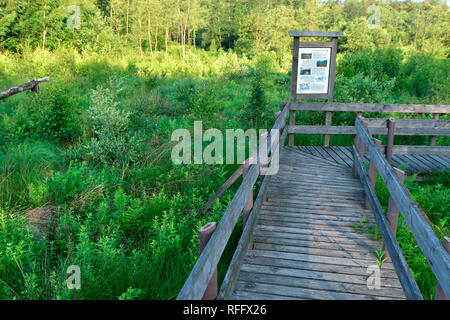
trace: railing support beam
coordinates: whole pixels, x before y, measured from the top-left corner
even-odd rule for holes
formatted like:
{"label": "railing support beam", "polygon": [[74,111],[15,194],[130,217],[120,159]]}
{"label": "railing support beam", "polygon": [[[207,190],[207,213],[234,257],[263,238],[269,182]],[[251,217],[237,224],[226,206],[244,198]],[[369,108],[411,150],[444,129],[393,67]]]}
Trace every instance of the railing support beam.
{"label": "railing support beam", "polygon": [[[393,234],[396,236],[399,214],[399,210],[392,196],[390,196],[388,206],[387,215],[387,219],[390,226]],[[399,169],[394,167],[394,171],[398,178],[401,183],[405,182],[404,181],[405,172]],[[387,262],[391,262],[391,259],[386,249],[386,245],[384,243],[383,247],[383,251],[385,251],[385,253],[384,258],[385,256]]]}
{"label": "railing support beam", "polygon": [[[212,235],[216,229],[216,222],[211,222],[200,228],[199,232],[200,246],[200,252],[204,252],[203,251],[210,239]],[[202,300],[216,300],[218,292],[217,273],[217,268],[216,268],[204,293]]]}
{"label": "railing support beam", "polygon": [[395,125],[395,119],[393,118],[389,118],[387,122],[388,132],[387,139],[387,143],[386,147],[385,152],[386,159],[389,164],[392,165],[393,145],[394,145]]}
{"label": "railing support beam", "polygon": [[[438,281],[435,296],[435,300],[448,300],[448,299]],[[448,237],[444,237],[443,244],[444,247],[448,254],[449,253],[450,255],[450,238]]]}

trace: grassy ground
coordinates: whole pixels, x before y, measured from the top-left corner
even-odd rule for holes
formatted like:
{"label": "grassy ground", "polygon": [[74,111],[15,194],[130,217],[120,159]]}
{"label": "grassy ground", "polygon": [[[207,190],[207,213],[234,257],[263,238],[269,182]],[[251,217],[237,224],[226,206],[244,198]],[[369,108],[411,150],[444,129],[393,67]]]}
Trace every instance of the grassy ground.
{"label": "grassy ground", "polygon": [[[127,52],[117,55],[101,55],[87,52],[82,55],[73,50],[61,48],[53,52],[44,51],[24,52],[22,58],[5,53],[0,54],[0,90],[22,83],[27,79],[51,75],[53,81],[42,85],[39,97],[27,92],[1,101],[0,146],[0,267],[0,299],[174,299],[190,272],[199,254],[197,234],[199,227],[210,221],[219,221],[239,182],[214,204],[209,213],[201,213],[203,205],[236,169],[238,165],[174,165],[170,159],[171,147],[170,136],[174,129],[185,128],[192,130],[194,120],[203,120],[203,128],[270,128],[281,101],[288,100],[290,76],[289,71],[290,55],[280,58],[269,53],[250,60],[230,52],[211,53],[200,50],[189,50],[186,60],[180,59],[180,48],[173,48],[166,60],[163,53],[157,53],[154,58],[137,56]],[[380,63],[368,63],[384,56],[370,53],[348,53],[339,55],[338,77],[336,81],[336,101],[393,102],[448,102],[442,99],[441,70],[449,62],[423,57],[422,67],[430,70],[426,79],[410,70],[409,63],[418,59],[404,55],[404,61],[390,81],[383,81],[387,72]],[[412,192],[437,226],[447,232],[448,218],[442,204],[448,205],[448,178],[441,177],[443,188],[423,186]],[[430,298],[435,284],[414,243],[406,242],[402,247],[426,297]],[[45,237],[36,241],[24,216],[31,208],[56,207]],[[65,286],[66,270],[69,265],[79,265],[81,269],[81,290],[75,294]],[[223,277],[243,225],[239,222],[219,267],[219,280]],[[324,115],[318,112],[298,112],[298,124],[323,124]],[[353,123],[355,115],[351,113],[334,114],[333,125]],[[295,143],[306,145],[321,144],[321,136],[298,136]],[[351,137],[331,137],[333,145],[351,145]],[[355,60],[364,61],[357,70],[348,68]],[[428,84],[420,93],[414,89],[416,82]],[[422,140],[412,137],[403,142],[421,144]],[[438,145],[449,145],[448,139],[438,138]],[[427,209],[428,196],[434,205]]]}

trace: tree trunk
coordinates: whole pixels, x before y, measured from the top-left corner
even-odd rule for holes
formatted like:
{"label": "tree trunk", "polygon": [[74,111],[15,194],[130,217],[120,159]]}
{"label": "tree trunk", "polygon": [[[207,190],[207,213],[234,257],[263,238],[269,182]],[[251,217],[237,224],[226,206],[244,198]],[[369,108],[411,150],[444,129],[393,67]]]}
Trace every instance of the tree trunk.
{"label": "tree trunk", "polygon": [[142,19],[141,14],[139,11],[138,17],[139,33],[139,48],[141,57],[143,56],[142,39]]}
{"label": "tree trunk", "polygon": [[127,43],[128,42],[129,28],[129,14],[130,0],[128,0],[127,3],[126,20],[126,38],[125,42]]}
{"label": "tree trunk", "polygon": [[150,51],[152,56],[153,56],[152,40],[151,35],[151,21],[150,8],[148,8],[147,15],[148,18],[147,19],[148,24],[147,28],[147,32],[149,44]]}
{"label": "tree trunk", "polygon": [[165,38],[165,56],[167,59],[168,51],[168,38],[169,34],[168,25],[168,19],[166,19],[166,23]]}
{"label": "tree trunk", "polygon": [[46,38],[47,27],[44,27],[43,34],[43,50],[45,50]]}

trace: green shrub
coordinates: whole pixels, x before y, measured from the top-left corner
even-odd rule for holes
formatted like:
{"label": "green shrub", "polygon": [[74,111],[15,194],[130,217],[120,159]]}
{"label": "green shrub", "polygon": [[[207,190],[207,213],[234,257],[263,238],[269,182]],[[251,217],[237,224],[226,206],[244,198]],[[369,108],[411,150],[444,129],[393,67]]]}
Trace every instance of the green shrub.
{"label": "green shrub", "polygon": [[22,104],[18,106],[17,114],[14,118],[12,124],[12,130],[15,140],[22,140],[28,138],[40,138],[63,144],[72,144],[81,134],[81,128],[79,118],[80,113],[76,108],[74,98],[69,95],[64,88],[57,87],[61,84],[57,83],[44,89],[41,94],[29,94],[28,98]]}
{"label": "green shrub", "polygon": [[99,162],[105,165],[119,165],[124,171],[136,158],[138,149],[140,145],[139,136],[137,133],[130,130],[130,114],[120,109],[117,99],[117,94],[120,92],[122,83],[120,79],[112,78],[110,81],[110,88],[105,88],[100,85],[97,89],[92,91],[92,104],[88,111],[93,130],[93,136],[87,148],[88,152],[88,159],[94,163]]}

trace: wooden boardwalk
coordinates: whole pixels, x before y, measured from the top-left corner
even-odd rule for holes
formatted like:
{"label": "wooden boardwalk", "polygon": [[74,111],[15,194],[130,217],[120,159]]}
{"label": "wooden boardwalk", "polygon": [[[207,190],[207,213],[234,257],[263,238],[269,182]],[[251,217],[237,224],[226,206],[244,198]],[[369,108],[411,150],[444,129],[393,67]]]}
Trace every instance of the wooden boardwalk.
{"label": "wooden boardwalk", "polygon": [[[403,165],[407,165],[405,171],[409,174],[417,173],[424,174],[436,173],[442,171],[450,171],[450,157],[440,155],[393,155],[392,162],[395,167],[399,167]],[[341,147],[333,146],[329,147],[313,146],[296,146],[291,149],[305,155],[311,155],[337,163],[347,167],[351,168],[353,164],[352,147]],[[368,162],[369,158],[366,154],[365,158]]]}
{"label": "wooden boardwalk", "polygon": [[[276,114],[274,125],[268,136],[261,136],[259,141],[271,141],[268,145],[262,144],[231,176],[205,205],[204,212],[242,175],[242,181],[217,226],[214,221],[200,228],[200,255],[178,296],[178,300],[221,299],[328,299],[332,300],[361,299],[404,299],[421,300],[423,297],[396,238],[399,214],[414,237],[439,284],[436,297],[450,296],[450,237],[440,241],[403,183],[404,172],[396,168],[407,163],[406,172],[427,174],[450,169],[450,146],[435,146],[435,136],[450,136],[450,122],[439,118],[439,114],[450,113],[450,106],[313,103],[290,102],[282,104],[282,111]],[[295,112],[300,111],[359,112],[354,126],[300,126],[295,124]],[[354,144],[351,148],[343,147],[294,146],[294,134],[355,134]],[[243,218],[243,230],[219,290],[217,280],[217,267],[241,214]],[[422,112],[433,113],[433,119],[392,119],[362,118],[362,112]],[[430,146],[394,145],[395,132],[399,135],[430,135]],[[374,189],[377,175],[381,178],[389,193],[389,204],[387,210],[383,208]],[[265,176],[266,159],[273,165],[277,149],[280,155],[278,174]],[[393,262],[382,262],[379,287],[375,288],[374,276],[382,253],[388,253]],[[387,135],[386,147],[382,143],[371,135]],[[281,136],[279,140],[270,138],[277,130]],[[250,163],[259,154],[257,165]],[[368,171],[363,162],[369,162]],[[285,124],[289,114],[289,125]],[[254,199],[255,189],[259,191]],[[365,209],[366,203],[372,209]]]}
{"label": "wooden boardwalk", "polygon": [[254,243],[253,249],[247,251],[240,268],[232,298],[237,299],[404,299],[405,297],[392,263],[383,262],[381,270],[381,289],[370,290],[367,285],[368,274],[366,269],[371,265],[377,265],[375,250],[382,248],[382,242],[375,240],[370,230],[374,230],[376,224],[371,210],[364,209],[364,192],[359,179],[354,177],[350,168],[346,165],[326,160],[318,156],[299,153],[291,148],[283,147],[280,152],[280,169],[278,174],[271,177],[268,187],[268,199],[263,203],[259,213],[253,235]]}

